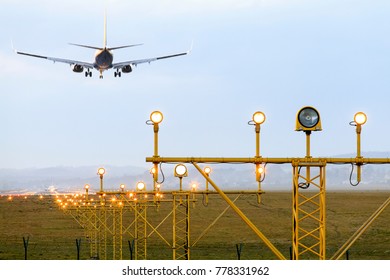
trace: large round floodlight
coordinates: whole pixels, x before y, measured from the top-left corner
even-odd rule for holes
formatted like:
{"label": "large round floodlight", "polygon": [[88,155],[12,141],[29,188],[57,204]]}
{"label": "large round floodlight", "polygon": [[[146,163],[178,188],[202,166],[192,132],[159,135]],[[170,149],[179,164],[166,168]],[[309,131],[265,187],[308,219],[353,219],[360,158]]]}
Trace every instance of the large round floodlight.
{"label": "large round floodlight", "polygon": [[91,187],[89,186],[91,185],[87,184],[83,187],[87,190]]}
{"label": "large round floodlight", "polygon": [[178,166],[177,164],[174,170],[174,173],[175,177],[185,177],[189,174],[187,174],[187,170],[186,166],[182,164],[178,164]]}
{"label": "large round floodlight", "polygon": [[105,174],[105,169],[103,168],[99,168],[98,171],[98,175],[102,175],[101,176]]}
{"label": "large round floodlight", "polygon": [[362,112],[359,112],[354,115],[354,122],[355,120],[356,124],[361,125],[365,124],[367,120],[367,118],[366,114]]}
{"label": "large round floodlight", "polygon": [[141,191],[145,190],[146,186],[144,182],[140,181],[141,182],[138,182],[136,186],[137,186],[137,190],[140,191]]}
{"label": "large round floodlight", "polygon": [[162,122],[163,118],[163,114],[159,111],[156,111],[152,112],[150,116],[150,120],[155,124],[158,124]]}
{"label": "large round floodlight", "polygon": [[252,119],[255,123],[256,124],[260,124],[264,123],[264,122],[266,118],[264,113],[259,111],[254,113]]}
{"label": "large round floodlight", "polygon": [[308,131],[321,130],[321,127],[320,116],[318,112],[315,108],[311,107],[304,107],[299,111],[297,115],[296,126],[296,130],[299,131]]}

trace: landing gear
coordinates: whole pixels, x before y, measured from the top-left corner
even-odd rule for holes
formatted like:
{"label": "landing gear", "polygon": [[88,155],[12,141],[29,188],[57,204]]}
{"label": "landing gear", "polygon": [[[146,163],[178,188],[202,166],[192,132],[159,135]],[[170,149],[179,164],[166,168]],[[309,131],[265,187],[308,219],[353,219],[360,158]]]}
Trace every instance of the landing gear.
{"label": "landing gear", "polygon": [[87,76],[92,77],[92,73],[89,68],[88,69],[85,73],[85,77],[89,77]]}
{"label": "landing gear", "polygon": [[114,77],[121,77],[121,73],[118,68],[115,73],[114,71]]}
{"label": "landing gear", "polygon": [[103,79],[103,72],[104,71],[100,70],[100,74],[99,78],[102,79]]}

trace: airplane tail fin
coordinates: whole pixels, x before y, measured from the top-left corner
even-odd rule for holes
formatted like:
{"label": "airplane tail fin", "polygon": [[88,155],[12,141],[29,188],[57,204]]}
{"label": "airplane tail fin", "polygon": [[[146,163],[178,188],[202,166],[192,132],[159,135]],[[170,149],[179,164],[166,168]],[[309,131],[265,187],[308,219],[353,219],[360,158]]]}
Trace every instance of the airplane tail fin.
{"label": "airplane tail fin", "polygon": [[103,49],[105,49],[107,45],[107,11],[105,11],[104,20],[104,34],[103,45]]}
{"label": "airplane tail fin", "polygon": [[141,44],[137,44],[127,45],[109,48],[107,48],[107,12],[105,12],[104,19],[104,31],[103,46],[102,48],[100,47],[91,46],[87,45],[83,45],[79,44],[69,43],[71,45],[87,48],[99,50],[103,50],[106,49],[110,51],[113,50],[119,49],[126,48],[143,45],[141,42]]}

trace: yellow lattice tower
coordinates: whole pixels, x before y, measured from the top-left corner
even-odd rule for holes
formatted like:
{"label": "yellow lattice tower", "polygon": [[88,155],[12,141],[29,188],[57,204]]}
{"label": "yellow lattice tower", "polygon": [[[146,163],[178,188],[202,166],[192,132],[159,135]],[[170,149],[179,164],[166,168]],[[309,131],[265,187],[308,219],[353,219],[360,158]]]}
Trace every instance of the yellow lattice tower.
{"label": "yellow lattice tower", "polygon": [[135,259],[138,260],[146,260],[147,258],[147,221],[146,223],[147,215],[147,206],[143,203],[138,203],[136,204],[135,213],[135,234],[134,232],[135,240]]}
{"label": "yellow lattice tower", "polygon": [[147,200],[146,187],[145,183],[141,181],[137,183],[137,190],[141,193],[136,201],[135,210],[135,234],[134,232],[135,240],[135,260],[146,260],[147,258]]}
{"label": "yellow lattice tower", "polygon": [[190,260],[190,192],[173,192],[173,245],[173,260]]}
{"label": "yellow lattice tower", "polygon": [[113,234],[113,260],[122,260],[123,254],[122,246],[123,242],[123,202],[121,201],[119,202],[118,203],[118,207],[113,209],[113,224],[112,228]]}
{"label": "yellow lattice tower", "polygon": [[[293,163],[293,242],[292,259],[296,260],[304,258],[313,258],[323,260],[325,259],[325,192],[325,163],[314,163],[307,164],[303,163],[297,164]],[[311,177],[307,174],[304,176],[299,173],[302,167],[319,170],[318,175]]]}

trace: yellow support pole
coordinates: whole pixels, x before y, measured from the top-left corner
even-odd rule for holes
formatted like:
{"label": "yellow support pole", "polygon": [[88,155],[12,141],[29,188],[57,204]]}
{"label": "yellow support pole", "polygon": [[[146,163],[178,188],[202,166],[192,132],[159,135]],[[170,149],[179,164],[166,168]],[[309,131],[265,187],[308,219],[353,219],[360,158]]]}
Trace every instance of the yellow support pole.
{"label": "yellow support pole", "polygon": [[240,217],[255,233],[271,250],[279,259],[284,260],[286,259],[283,255],[265,236],[245,215],[229,198],[204,172],[195,162],[191,162],[195,167],[203,176],[214,188],[219,194],[231,207]]}
{"label": "yellow support pole", "polygon": [[354,234],[350,237],[344,245],[340,247],[340,248],[334,255],[331,259],[334,260],[339,260],[346,252],[356,241],[379,216],[387,207],[390,203],[390,196],[368,219]]}
{"label": "yellow support pole", "polygon": [[[362,128],[360,124],[358,124],[356,125],[357,143],[357,159],[362,159],[361,154],[361,128]],[[363,164],[357,163],[357,182],[360,183],[361,181],[361,165]]]}

